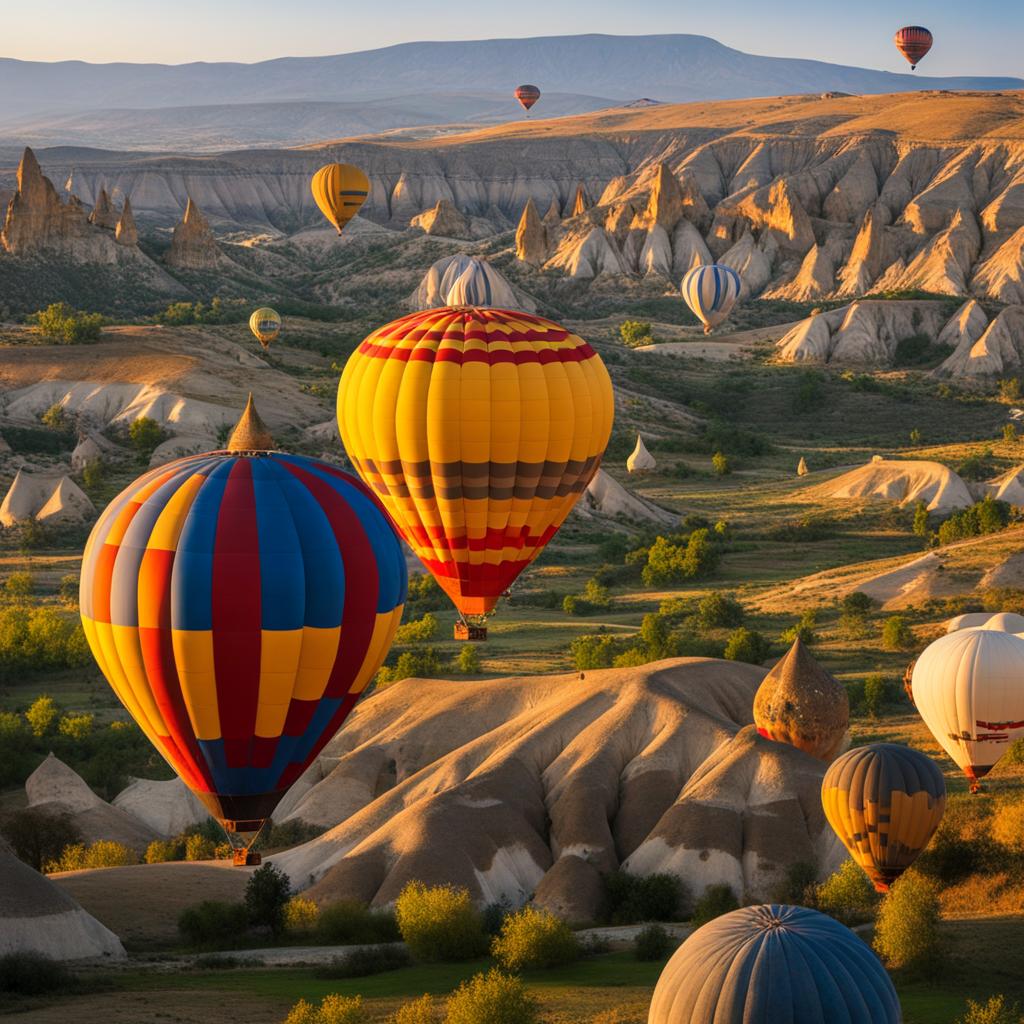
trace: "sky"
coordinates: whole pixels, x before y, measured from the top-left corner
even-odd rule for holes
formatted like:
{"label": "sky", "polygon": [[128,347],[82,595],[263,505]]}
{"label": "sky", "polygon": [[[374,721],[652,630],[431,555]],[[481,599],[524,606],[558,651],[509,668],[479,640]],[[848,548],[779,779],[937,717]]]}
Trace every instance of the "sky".
{"label": "sky", "polygon": [[936,45],[921,69],[929,74],[1024,75],[1024,2],[1020,0],[736,0],[713,4],[703,0],[496,0],[381,0],[375,3],[331,0],[92,0],[87,4],[53,0],[11,4],[0,22],[0,56],[43,61],[67,60],[181,63],[193,61],[257,61],[276,57],[333,54],[382,47],[405,41],[573,34],[591,32],[628,35],[674,33],[706,34],[740,50],[764,55],[801,57],[903,72],[907,67],[890,42],[895,29],[904,24],[925,24],[935,33]]}

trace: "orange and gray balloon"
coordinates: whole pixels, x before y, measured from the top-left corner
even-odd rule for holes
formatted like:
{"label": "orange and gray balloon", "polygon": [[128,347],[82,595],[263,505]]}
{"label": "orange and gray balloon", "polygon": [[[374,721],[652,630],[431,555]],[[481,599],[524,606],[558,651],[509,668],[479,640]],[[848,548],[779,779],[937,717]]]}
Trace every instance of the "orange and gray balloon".
{"label": "orange and gray balloon", "polygon": [[828,822],[879,892],[887,892],[892,883],[912,864],[927,845],[939,825],[945,808],[946,792],[944,778],[936,763],[920,752],[899,744],[877,743],[851,750],[833,762],[824,776],[822,787],[822,803]]}
{"label": "orange and gray balloon", "polygon": [[514,92],[515,97],[524,109],[528,112],[540,98],[541,94],[539,88],[534,85],[528,84],[524,84],[517,87]]}
{"label": "orange and gray balloon", "polygon": [[318,170],[311,181],[311,191],[318,206],[328,221],[333,224],[340,235],[350,220],[356,216],[369,194],[369,181],[363,171],[352,165],[335,163],[326,165]]}
{"label": "orange and gray balloon", "polygon": [[900,52],[911,65],[911,69],[915,70],[917,65],[930,50],[933,44],[933,36],[930,30],[922,26],[911,25],[902,27],[895,33],[894,42]]}

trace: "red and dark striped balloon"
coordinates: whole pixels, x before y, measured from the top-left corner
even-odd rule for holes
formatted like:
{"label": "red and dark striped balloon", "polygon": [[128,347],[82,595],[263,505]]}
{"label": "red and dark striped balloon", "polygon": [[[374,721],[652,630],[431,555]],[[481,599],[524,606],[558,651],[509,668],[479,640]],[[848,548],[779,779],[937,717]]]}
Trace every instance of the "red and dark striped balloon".
{"label": "red and dark striped balloon", "polygon": [[933,46],[933,36],[930,30],[922,26],[906,26],[899,29],[895,34],[894,41],[897,48],[911,65],[913,71],[917,65]]}
{"label": "red and dark striped balloon", "polygon": [[524,84],[517,87],[514,93],[515,97],[521,105],[526,111],[530,110],[540,97],[541,93],[537,86],[529,84]]}

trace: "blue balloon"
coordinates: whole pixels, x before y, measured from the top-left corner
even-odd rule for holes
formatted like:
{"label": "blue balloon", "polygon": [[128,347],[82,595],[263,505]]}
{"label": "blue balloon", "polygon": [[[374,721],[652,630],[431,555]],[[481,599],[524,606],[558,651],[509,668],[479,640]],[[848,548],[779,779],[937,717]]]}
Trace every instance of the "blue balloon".
{"label": "blue balloon", "polygon": [[742,908],[705,924],[690,936],[668,962],[655,989],[647,1024],[899,1024],[903,1017],[893,983],[875,954],[857,935],[828,916],[808,908],[775,904]]}
{"label": "blue balloon", "polygon": [[732,268],[721,264],[697,265],[684,276],[680,287],[683,298],[691,309],[704,324],[705,333],[710,333],[712,329],[727,318],[740,295],[741,281],[739,274]]}

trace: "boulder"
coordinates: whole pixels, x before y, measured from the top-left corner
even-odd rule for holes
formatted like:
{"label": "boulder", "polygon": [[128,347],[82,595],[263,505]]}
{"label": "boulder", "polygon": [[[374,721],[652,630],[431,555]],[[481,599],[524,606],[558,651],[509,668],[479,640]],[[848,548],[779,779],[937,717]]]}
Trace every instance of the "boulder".
{"label": "boulder", "polygon": [[599,469],[574,507],[573,514],[586,519],[603,518],[663,526],[677,526],[679,521],[678,515],[625,488],[613,477],[603,469]]}

